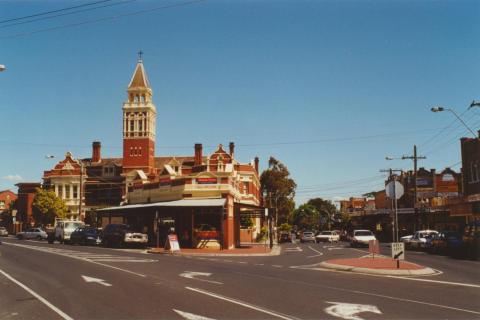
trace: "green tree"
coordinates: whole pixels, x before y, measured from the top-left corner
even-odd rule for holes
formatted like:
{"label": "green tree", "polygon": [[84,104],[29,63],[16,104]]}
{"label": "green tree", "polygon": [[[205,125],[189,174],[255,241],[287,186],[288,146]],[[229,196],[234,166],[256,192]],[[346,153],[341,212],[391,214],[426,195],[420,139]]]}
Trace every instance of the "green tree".
{"label": "green tree", "polygon": [[329,200],[325,200],[321,198],[313,198],[315,199],[311,199],[306,203],[313,206],[317,209],[317,210],[320,216],[319,217],[319,224],[322,229],[326,227],[331,228],[331,222],[337,213],[337,209],[335,205]]}
{"label": "green tree", "polygon": [[317,229],[319,220],[319,213],[315,206],[308,204],[304,204],[295,210],[294,210],[292,218],[294,224],[298,226],[301,229]]}
{"label": "green tree", "polygon": [[262,195],[264,195],[265,205],[271,207],[275,207],[277,211],[276,219],[277,225],[288,222],[290,216],[294,209],[295,205],[294,200],[296,185],[295,181],[290,176],[290,174],[286,166],[276,159],[270,156],[269,163],[269,167],[267,170],[263,171],[260,178]]}
{"label": "green tree", "polygon": [[65,219],[68,209],[64,201],[56,195],[54,191],[49,190],[40,188],[36,188],[36,193],[32,204],[33,210],[33,215],[35,220],[37,224],[52,224],[56,218]]}

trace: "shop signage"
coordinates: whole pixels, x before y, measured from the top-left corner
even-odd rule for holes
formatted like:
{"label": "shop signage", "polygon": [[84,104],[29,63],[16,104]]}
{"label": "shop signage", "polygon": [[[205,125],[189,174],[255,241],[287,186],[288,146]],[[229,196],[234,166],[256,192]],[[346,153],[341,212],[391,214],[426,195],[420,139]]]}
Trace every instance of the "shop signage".
{"label": "shop signage", "polygon": [[475,195],[470,195],[467,197],[467,201],[470,202],[475,202],[480,201],[480,194],[473,194]]}
{"label": "shop signage", "polygon": [[199,184],[216,184],[217,182],[217,178],[197,178],[196,181]]}
{"label": "shop signage", "polygon": [[180,251],[180,248],[177,235],[175,234],[169,234],[165,246],[165,250],[169,250],[171,252]]}

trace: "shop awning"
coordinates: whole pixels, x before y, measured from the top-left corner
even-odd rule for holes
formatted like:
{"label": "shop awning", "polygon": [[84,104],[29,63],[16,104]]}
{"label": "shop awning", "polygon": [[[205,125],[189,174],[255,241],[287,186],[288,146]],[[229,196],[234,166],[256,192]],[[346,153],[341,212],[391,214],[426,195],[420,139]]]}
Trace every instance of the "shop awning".
{"label": "shop awning", "polygon": [[96,210],[100,212],[105,211],[124,210],[141,208],[164,207],[222,207],[225,205],[226,199],[220,198],[216,198],[214,199],[185,199],[170,201],[143,204],[127,205],[100,209]]}

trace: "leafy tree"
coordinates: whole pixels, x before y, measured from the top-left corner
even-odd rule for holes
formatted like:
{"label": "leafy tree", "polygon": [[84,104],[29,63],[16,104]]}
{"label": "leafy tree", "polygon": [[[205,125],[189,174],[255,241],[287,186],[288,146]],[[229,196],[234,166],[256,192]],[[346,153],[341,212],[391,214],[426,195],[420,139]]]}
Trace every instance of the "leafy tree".
{"label": "leafy tree", "polygon": [[260,179],[262,193],[266,202],[266,206],[271,206],[277,209],[276,215],[277,225],[283,223],[287,222],[294,209],[295,205],[294,201],[295,191],[297,185],[291,177],[289,172],[286,166],[276,159],[270,156],[269,163],[269,168],[262,172]]}
{"label": "leafy tree", "polygon": [[40,188],[36,188],[36,193],[32,204],[33,210],[33,215],[36,222],[42,224],[52,224],[57,216],[58,218],[65,219],[68,209],[64,201],[56,195],[54,191],[49,190]]}
{"label": "leafy tree", "polygon": [[317,229],[319,220],[319,213],[315,206],[308,204],[303,204],[293,212],[293,216],[292,216],[294,224],[298,226],[301,229]]}
{"label": "leafy tree", "polygon": [[281,233],[282,231],[286,232],[290,232],[292,229],[292,225],[288,224],[289,223],[285,223],[281,224],[278,228],[278,229]]}
{"label": "leafy tree", "polygon": [[319,224],[321,228],[324,228],[327,224],[330,229],[331,220],[335,217],[335,216],[337,212],[337,209],[335,205],[329,200],[325,200],[321,198],[313,198],[315,199],[311,199],[306,203],[313,206],[317,209],[317,210],[320,216],[319,217]]}

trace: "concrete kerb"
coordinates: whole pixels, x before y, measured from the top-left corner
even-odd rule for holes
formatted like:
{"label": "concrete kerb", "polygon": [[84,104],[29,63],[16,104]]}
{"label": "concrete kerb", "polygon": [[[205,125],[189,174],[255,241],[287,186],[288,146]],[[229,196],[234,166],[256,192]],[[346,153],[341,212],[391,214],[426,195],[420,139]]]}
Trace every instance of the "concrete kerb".
{"label": "concrete kerb", "polygon": [[[157,252],[153,250],[148,250],[147,253],[160,254],[168,254],[180,256],[188,256],[193,257],[197,256],[202,257],[208,256],[215,257],[244,257],[251,256],[255,257],[264,256],[275,256],[280,255],[281,251],[280,246],[274,246],[270,252],[260,253],[228,253],[206,252],[198,252],[192,253],[188,252],[188,253],[180,251],[180,252],[171,253],[167,251]],[[229,251],[225,250],[224,252]]]}
{"label": "concrete kerb", "polygon": [[426,267],[422,269],[413,269],[409,270],[405,269],[378,269],[357,267],[327,263],[328,262],[321,262],[319,265],[324,268],[357,273],[371,274],[384,275],[407,276],[420,276],[437,274],[438,272],[430,268]]}

